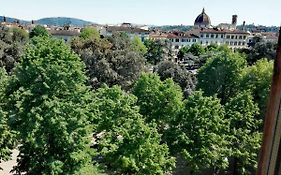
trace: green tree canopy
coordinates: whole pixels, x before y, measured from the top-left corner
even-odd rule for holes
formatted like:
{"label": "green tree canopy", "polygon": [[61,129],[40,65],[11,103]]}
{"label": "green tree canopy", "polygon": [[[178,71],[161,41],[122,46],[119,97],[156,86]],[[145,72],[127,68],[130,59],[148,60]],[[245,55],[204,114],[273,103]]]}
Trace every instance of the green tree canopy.
{"label": "green tree canopy", "polygon": [[177,119],[176,125],[174,125],[174,131],[178,134],[170,139],[175,141],[171,144],[176,147],[178,151],[182,152],[184,157],[187,161],[188,165],[192,171],[201,171],[210,168],[215,170],[218,169],[225,169],[228,165],[227,156],[228,158],[228,143],[226,139],[226,135],[229,128],[229,123],[224,119],[225,112],[223,107],[220,103],[219,99],[215,97],[204,97],[201,91],[195,92],[184,101],[184,108],[182,112]]}
{"label": "green tree canopy", "polygon": [[252,95],[249,91],[243,91],[239,93],[234,97],[230,99],[229,103],[227,103],[225,107],[226,113],[226,117],[230,122],[230,132],[229,136],[230,140],[230,147],[232,151],[231,155],[232,155],[230,160],[232,164],[233,170],[233,175],[248,174],[252,174],[249,172],[255,172],[257,165],[258,155],[260,147],[261,141],[261,133],[258,131],[261,125],[261,121],[255,117],[259,114],[258,106],[254,103]]}
{"label": "green tree canopy", "polygon": [[171,122],[175,120],[175,118],[182,107],[182,103],[183,95],[181,90],[179,86],[175,84],[172,79],[167,79],[162,82],[160,79],[160,77],[155,74],[142,74],[138,81],[136,83],[133,89],[133,94],[138,97],[137,105],[140,106],[140,113],[145,117],[147,122],[155,121],[158,125],[158,128],[161,134],[164,128]]}
{"label": "green tree canopy", "polygon": [[204,47],[197,43],[193,44],[192,44],[190,48],[189,48],[187,52],[189,52],[193,54],[194,56],[198,56],[202,55],[205,51]]}
{"label": "green tree canopy", "polygon": [[[98,89],[95,95],[95,101],[94,105],[96,110],[96,116],[98,117],[91,120],[96,127],[95,131],[97,152],[102,156],[100,163],[107,165],[108,169],[112,171],[112,174],[149,175],[164,175],[173,168],[175,163],[174,158],[170,157],[168,147],[164,144],[160,144],[160,136],[157,131],[155,125],[149,125],[145,123],[143,118],[139,113],[139,109],[136,105],[137,98],[134,96],[124,92],[118,87],[114,86],[111,88],[105,87]],[[99,138],[96,137],[100,134]]]}
{"label": "green tree canopy", "polygon": [[171,52],[170,43],[167,41],[161,41],[145,40],[144,43],[147,49],[147,54],[146,52],[145,57],[147,61],[147,62],[153,65],[155,65],[162,61],[171,59]]}
{"label": "green tree canopy", "polygon": [[264,115],[265,113],[267,103],[267,99],[269,95],[269,92],[272,79],[273,69],[273,61],[269,61],[266,59],[262,59],[257,61],[254,65],[246,67],[242,72],[242,79],[240,85],[240,89],[243,90],[249,90],[252,92],[254,99],[255,103],[257,103],[259,107],[261,114]]}
{"label": "green tree canopy", "polygon": [[90,84],[95,88],[99,88],[104,83],[108,85],[108,86],[119,85],[125,90],[129,90],[136,79],[138,79],[141,73],[146,70],[145,67],[145,60],[142,54],[134,50],[131,46],[131,40],[126,34],[122,33],[115,33],[114,35],[108,38],[91,38],[86,40],[82,40],[78,38],[74,39],[71,44],[72,49],[81,56],[86,65],[88,74],[90,78]]}
{"label": "green tree canopy", "polygon": [[[0,164],[2,161],[6,161],[10,159],[11,151],[11,149],[13,149],[15,145],[15,134],[8,125],[7,114],[3,108],[5,105],[6,101],[4,97],[5,97],[5,93],[8,79],[8,77],[4,69],[2,68],[0,68]],[[1,172],[1,168],[0,166],[0,170]]]}
{"label": "green tree canopy", "polygon": [[26,42],[27,42],[28,38],[28,36],[27,32],[22,29],[18,28],[7,28],[4,27],[0,28],[0,67],[4,67],[8,74],[10,74],[15,65],[19,60]]}
{"label": "green tree canopy", "polygon": [[83,28],[80,34],[80,37],[84,39],[95,38],[100,38],[100,34],[99,33],[95,28],[91,27],[86,27],[84,28]]}
{"label": "green tree canopy", "polygon": [[132,39],[131,44],[133,46],[131,46],[133,50],[137,52],[143,54],[141,55],[145,55],[147,53],[147,49],[146,47],[142,42],[139,37],[136,36]]}
{"label": "green tree canopy", "polygon": [[232,96],[237,93],[239,84],[241,71],[246,66],[246,62],[245,58],[238,53],[228,52],[223,51],[215,55],[207,61],[207,63],[198,70],[197,79],[198,81],[197,88],[203,90],[205,95],[210,96],[217,94],[217,96],[221,99],[223,104]]}
{"label": "green tree canopy", "polygon": [[185,95],[186,96],[190,95],[193,90],[195,89],[196,81],[196,77],[192,74],[188,72],[185,68],[174,62],[170,61],[164,61],[162,62],[161,62],[157,65],[156,70],[157,74],[159,75],[161,80],[163,81],[169,78],[172,78],[174,82],[178,84],[181,88]]}
{"label": "green tree canopy", "polygon": [[89,150],[89,132],[87,100],[91,98],[88,93],[88,89],[84,84],[86,80],[84,73],[84,66],[77,55],[73,54],[69,47],[61,41],[53,39],[34,37],[31,43],[27,49],[20,63],[15,70],[14,74],[7,88],[9,97],[8,110],[11,123],[14,129],[19,132],[19,138],[21,142],[19,149],[20,152],[15,170],[18,174],[24,172],[28,174],[80,174],[87,172],[90,174],[95,174]]}
{"label": "green tree canopy", "polygon": [[34,27],[29,34],[29,37],[32,38],[37,36],[37,37],[41,36],[39,37],[48,37],[49,35],[48,31],[45,29],[45,27],[38,25]]}

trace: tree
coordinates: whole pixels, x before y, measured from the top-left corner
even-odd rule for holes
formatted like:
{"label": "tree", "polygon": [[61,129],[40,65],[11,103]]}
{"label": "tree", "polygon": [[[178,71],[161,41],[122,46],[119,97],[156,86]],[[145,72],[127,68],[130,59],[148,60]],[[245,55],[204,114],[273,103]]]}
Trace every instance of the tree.
{"label": "tree", "polygon": [[193,44],[192,44],[190,48],[189,47],[188,52],[192,53],[194,56],[199,56],[203,54],[205,52],[204,47],[197,43]]}
{"label": "tree", "polygon": [[100,36],[99,32],[94,28],[92,27],[85,27],[87,28],[83,28],[80,34],[80,37],[84,39],[95,38],[99,38]]}
{"label": "tree", "polygon": [[[6,161],[10,159],[11,151],[11,149],[13,149],[15,145],[15,135],[14,130],[13,132],[8,124],[7,117],[7,113],[3,108],[5,105],[4,93],[5,93],[7,83],[8,79],[7,75],[4,69],[2,68],[0,68],[0,164],[2,161]],[[1,171],[1,166],[0,169]]]}
{"label": "tree", "polygon": [[230,99],[229,103],[227,103],[225,107],[226,111],[226,117],[230,122],[230,134],[229,132],[230,138],[230,147],[232,151],[232,155],[230,160],[233,168],[232,173],[234,175],[250,174],[255,171],[257,164],[258,154],[261,142],[261,132],[258,131],[261,125],[261,120],[256,118],[259,113],[258,107],[253,101],[253,97],[249,91],[243,91],[239,93],[234,97]]}
{"label": "tree", "polygon": [[45,27],[38,25],[34,27],[31,31],[29,35],[30,38],[37,37],[35,36],[40,37],[38,36],[43,37],[48,37],[49,35],[48,31],[45,29]]}
{"label": "tree", "polygon": [[12,71],[15,65],[19,60],[26,42],[27,42],[28,38],[28,36],[27,32],[22,29],[18,28],[6,28],[4,27],[0,29],[0,67],[4,67],[9,75]]}
{"label": "tree", "polygon": [[69,47],[65,45],[62,41],[46,38],[34,37],[21,60],[20,64],[16,67],[13,78],[8,82],[7,93],[9,100],[7,106],[12,128],[19,132],[19,138],[21,142],[19,149],[18,163],[14,170],[19,174],[23,172],[27,174],[82,174],[87,172],[89,174],[96,174],[92,164],[89,144],[90,128],[88,121],[89,113],[88,104],[87,100],[91,98],[88,91],[88,87],[84,85],[86,78],[83,71],[84,67],[77,55],[73,54]]}
{"label": "tree", "polygon": [[163,81],[169,78],[172,78],[174,82],[178,84],[181,88],[185,95],[186,96],[190,95],[193,90],[195,89],[196,81],[196,77],[192,74],[188,72],[185,68],[174,62],[170,61],[163,61],[158,64],[156,70],[157,74],[159,75],[161,80]]}
{"label": "tree", "polygon": [[112,37],[108,38],[91,38],[84,40],[77,38],[71,42],[72,47],[75,52],[79,54],[87,66],[87,70],[91,81],[89,81],[93,88],[99,88],[104,83],[108,85],[108,86],[119,85],[125,90],[129,90],[136,79],[140,76],[141,72],[145,71],[145,60],[142,54],[133,50],[131,46],[131,41],[129,37],[123,33],[115,33]]}
{"label": "tree", "polygon": [[139,113],[139,109],[136,105],[137,98],[130,94],[125,93],[118,86],[113,86],[112,88],[104,87],[97,90],[95,94],[94,107],[96,115],[91,121],[96,127],[94,135],[96,136],[100,135],[100,139],[96,137],[95,144],[97,151],[100,155],[100,163],[106,165],[108,169],[113,173],[110,174],[151,175],[164,175],[173,168],[175,163],[174,158],[170,157],[168,148],[166,144],[160,144],[160,136],[153,124],[149,125],[145,123],[143,118]]}
{"label": "tree", "polygon": [[235,95],[239,88],[240,75],[242,70],[246,65],[246,59],[238,53],[226,52],[223,51],[218,54],[214,55],[214,57],[206,61],[208,62],[198,70],[197,78],[198,82],[197,87],[198,89],[202,89],[205,95],[210,96],[217,94],[217,95],[221,100],[222,104],[225,104],[230,97]]}
{"label": "tree", "polygon": [[177,123],[171,128],[176,134],[170,135],[171,144],[175,150],[181,152],[183,156],[187,162],[192,171],[201,171],[210,168],[214,170],[214,173],[217,173],[217,170],[227,168],[228,164],[227,158],[228,156],[228,143],[226,139],[227,133],[229,126],[228,122],[224,118],[225,113],[223,107],[220,103],[219,99],[215,97],[205,97],[201,91],[195,92],[184,101],[184,107],[181,113],[178,117],[175,123]]}
{"label": "tree", "polygon": [[158,131],[162,134],[169,125],[169,124],[175,120],[175,118],[181,109],[182,107],[182,103],[183,95],[181,90],[179,86],[175,84],[172,79],[167,79],[162,82],[160,79],[160,77],[155,74],[142,74],[138,81],[136,83],[133,89],[133,94],[138,97],[137,105],[140,106],[140,113],[145,117],[147,122],[151,122],[155,120],[158,126]]}
{"label": "tree", "polygon": [[147,54],[146,52],[145,57],[147,61],[147,62],[153,65],[155,65],[162,61],[167,60],[168,60],[172,59],[171,52],[170,43],[167,42],[169,41],[163,41],[159,40],[155,41],[151,40],[145,40],[144,43],[147,49]]}
{"label": "tree", "polygon": [[244,68],[242,72],[242,77],[241,81],[240,86],[239,86],[241,90],[250,90],[252,93],[254,102],[257,103],[260,110],[262,117],[265,113],[267,103],[267,99],[269,95],[270,87],[272,79],[273,67],[273,61],[269,61],[265,59],[262,59],[257,61],[254,65]]}
{"label": "tree", "polygon": [[146,47],[142,42],[139,37],[135,36],[132,40],[131,42],[132,48],[133,50],[137,52],[143,54],[141,55],[145,55],[147,53],[147,49]]}
{"label": "tree", "polygon": [[185,46],[180,48],[178,53],[177,56],[178,60],[182,60],[184,58],[185,54],[187,54],[189,50],[189,46]]}

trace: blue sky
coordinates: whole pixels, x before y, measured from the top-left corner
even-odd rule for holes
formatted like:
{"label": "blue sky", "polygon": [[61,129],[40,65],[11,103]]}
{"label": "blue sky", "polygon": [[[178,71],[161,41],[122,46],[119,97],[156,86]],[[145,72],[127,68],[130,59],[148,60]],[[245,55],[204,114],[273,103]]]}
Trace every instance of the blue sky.
{"label": "blue sky", "polygon": [[203,7],[205,7],[206,13],[210,16],[212,24],[215,25],[222,22],[230,22],[233,14],[238,14],[238,24],[241,24],[244,20],[249,24],[260,24],[269,26],[274,25],[279,26],[281,23],[281,0],[191,0],[109,0],[0,0],[0,15],[3,15],[27,20],[43,18],[44,17],[54,17],[59,16],[79,18],[103,24],[113,24],[125,22],[129,22],[143,24],[165,25],[164,24],[178,25],[182,24],[187,25],[192,25],[197,15],[201,12]]}

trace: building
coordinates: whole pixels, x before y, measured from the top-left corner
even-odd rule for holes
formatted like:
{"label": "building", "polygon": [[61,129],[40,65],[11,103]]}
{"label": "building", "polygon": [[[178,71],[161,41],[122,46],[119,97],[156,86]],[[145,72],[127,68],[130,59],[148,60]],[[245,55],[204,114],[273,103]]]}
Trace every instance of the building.
{"label": "building", "polygon": [[197,28],[209,28],[211,25],[211,21],[209,17],[205,12],[205,10],[203,7],[202,13],[197,16],[194,23],[194,27]]}
{"label": "building", "polygon": [[136,27],[132,25],[129,23],[124,23],[120,26],[104,26],[103,30],[101,30],[101,35],[107,36],[111,36],[114,33],[119,32],[123,32],[127,34],[130,38],[134,38],[136,36],[143,42],[145,41],[143,40],[149,39],[149,37],[150,31],[142,28]]}

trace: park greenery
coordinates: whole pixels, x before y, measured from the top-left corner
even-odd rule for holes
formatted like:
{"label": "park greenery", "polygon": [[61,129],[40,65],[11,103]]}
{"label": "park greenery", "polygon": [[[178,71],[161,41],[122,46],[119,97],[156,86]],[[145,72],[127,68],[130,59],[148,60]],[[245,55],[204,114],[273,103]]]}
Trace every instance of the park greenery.
{"label": "park greenery", "polygon": [[256,44],[247,49],[233,51],[225,46],[210,45],[206,47],[196,44],[189,47],[183,47],[176,56],[171,52],[168,41],[146,40],[143,44],[138,37],[130,38],[126,33],[115,33],[111,36],[101,36],[94,28],[85,28],[79,37],[75,37],[68,43],[51,37],[43,27],[37,26],[29,33],[19,28],[1,28],[0,33],[0,162],[9,160],[13,149],[19,149],[17,164],[13,170],[13,174],[76,175],[103,175],[107,174],[122,175],[171,175],[178,167],[177,159],[183,161],[188,170],[187,174],[223,174],[242,175],[253,174],[256,169],[263,128],[263,121],[272,75],[275,44],[256,39]]}

